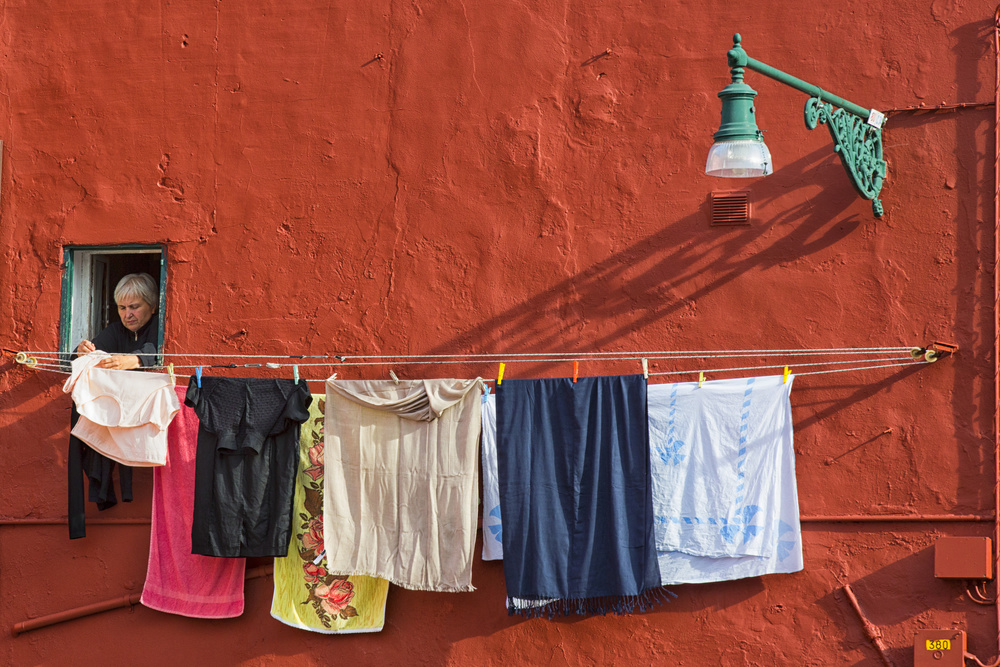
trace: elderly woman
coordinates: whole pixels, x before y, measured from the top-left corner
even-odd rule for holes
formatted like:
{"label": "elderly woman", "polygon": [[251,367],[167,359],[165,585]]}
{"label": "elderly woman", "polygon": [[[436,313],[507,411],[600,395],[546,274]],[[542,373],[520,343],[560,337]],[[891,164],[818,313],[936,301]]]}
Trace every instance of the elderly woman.
{"label": "elderly woman", "polygon": [[120,321],[114,321],[92,340],[82,340],[75,352],[82,355],[98,349],[115,355],[100,362],[99,367],[122,370],[127,370],[156,365],[158,330],[155,314],[158,300],[156,283],[150,275],[145,273],[134,273],[124,276],[119,282],[114,293]]}
{"label": "elderly woman", "polygon": [[[98,349],[115,355],[99,363],[104,368],[127,370],[152,366],[156,363],[158,332],[155,316],[158,292],[155,281],[146,273],[128,274],[119,281],[114,293],[120,321],[114,321],[91,341],[83,340],[76,349],[76,354],[85,354]],[[112,485],[115,462],[89,447],[71,433],[67,460],[69,533],[71,539],[85,537],[85,497],[83,481],[85,475],[89,482],[89,498],[101,510],[114,506],[118,501]],[[119,477],[123,501],[133,500],[131,467],[120,466]],[[74,405],[71,414],[71,429],[76,425],[79,415]]]}

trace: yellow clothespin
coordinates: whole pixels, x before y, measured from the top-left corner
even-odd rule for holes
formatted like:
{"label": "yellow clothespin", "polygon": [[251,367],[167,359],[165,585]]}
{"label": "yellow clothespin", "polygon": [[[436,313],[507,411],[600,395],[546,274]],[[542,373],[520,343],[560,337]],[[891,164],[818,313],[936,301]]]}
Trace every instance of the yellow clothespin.
{"label": "yellow clothespin", "polygon": [[701,388],[706,378],[705,377],[704,372],[699,371],[698,386],[700,388]]}
{"label": "yellow clothespin", "polygon": [[574,360],[573,365],[573,377],[572,379],[573,383],[576,383],[578,378],[579,366],[579,362]]}
{"label": "yellow clothespin", "polygon": [[643,377],[647,380],[649,376],[648,371],[648,361],[645,357],[641,360],[642,366]]}
{"label": "yellow clothespin", "polygon": [[787,383],[790,373],[789,367],[785,365],[783,375],[783,383]]}
{"label": "yellow clothespin", "polygon": [[176,385],[176,379],[174,371],[174,364],[170,363],[168,367],[168,372],[171,383],[171,385]]}
{"label": "yellow clothespin", "polygon": [[500,363],[499,368],[497,382],[497,386],[501,385],[504,373],[505,365],[504,363]]}

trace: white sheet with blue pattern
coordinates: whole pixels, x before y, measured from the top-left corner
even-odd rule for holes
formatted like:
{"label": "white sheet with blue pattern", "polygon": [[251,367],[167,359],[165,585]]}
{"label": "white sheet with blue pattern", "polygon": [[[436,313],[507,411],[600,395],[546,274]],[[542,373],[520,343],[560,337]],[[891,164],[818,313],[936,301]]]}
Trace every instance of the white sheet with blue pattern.
{"label": "white sheet with blue pattern", "polygon": [[496,394],[486,394],[482,400],[482,449],[481,453],[483,482],[483,543],[482,560],[499,560],[503,559],[502,537],[497,460]]}
{"label": "white sheet with blue pattern", "polygon": [[662,584],[697,583],[728,580],[803,569],[794,459],[790,396],[794,377],[770,376],[704,382],[700,389],[697,382],[650,385],[648,395],[650,447],[655,536]]}

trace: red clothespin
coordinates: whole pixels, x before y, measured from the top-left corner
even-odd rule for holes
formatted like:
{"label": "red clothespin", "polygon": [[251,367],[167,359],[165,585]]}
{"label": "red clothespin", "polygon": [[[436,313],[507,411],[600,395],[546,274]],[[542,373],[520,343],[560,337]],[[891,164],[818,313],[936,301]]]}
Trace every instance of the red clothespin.
{"label": "red clothespin", "polygon": [[579,362],[574,360],[573,365],[573,377],[572,379],[573,383],[576,383],[578,378],[579,366]]}

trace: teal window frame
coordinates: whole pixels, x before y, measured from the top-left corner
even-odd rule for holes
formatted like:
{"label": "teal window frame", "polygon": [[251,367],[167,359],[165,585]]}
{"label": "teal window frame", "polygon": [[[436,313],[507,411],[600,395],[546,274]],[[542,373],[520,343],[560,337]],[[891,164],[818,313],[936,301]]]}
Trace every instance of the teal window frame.
{"label": "teal window frame", "polygon": [[[75,254],[79,252],[122,251],[148,252],[152,251],[159,252],[160,260],[158,319],[158,338],[157,347],[162,353],[165,331],[165,317],[167,282],[167,246],[163,244],[110,244],[108,245],[69,245],[63,247],[63,267],[60,321],[60,352],[69,354],[75,350],[71,348],[73,297],[73,282]],[[157,363],[162,365],[162,356],[160,356]]]}

